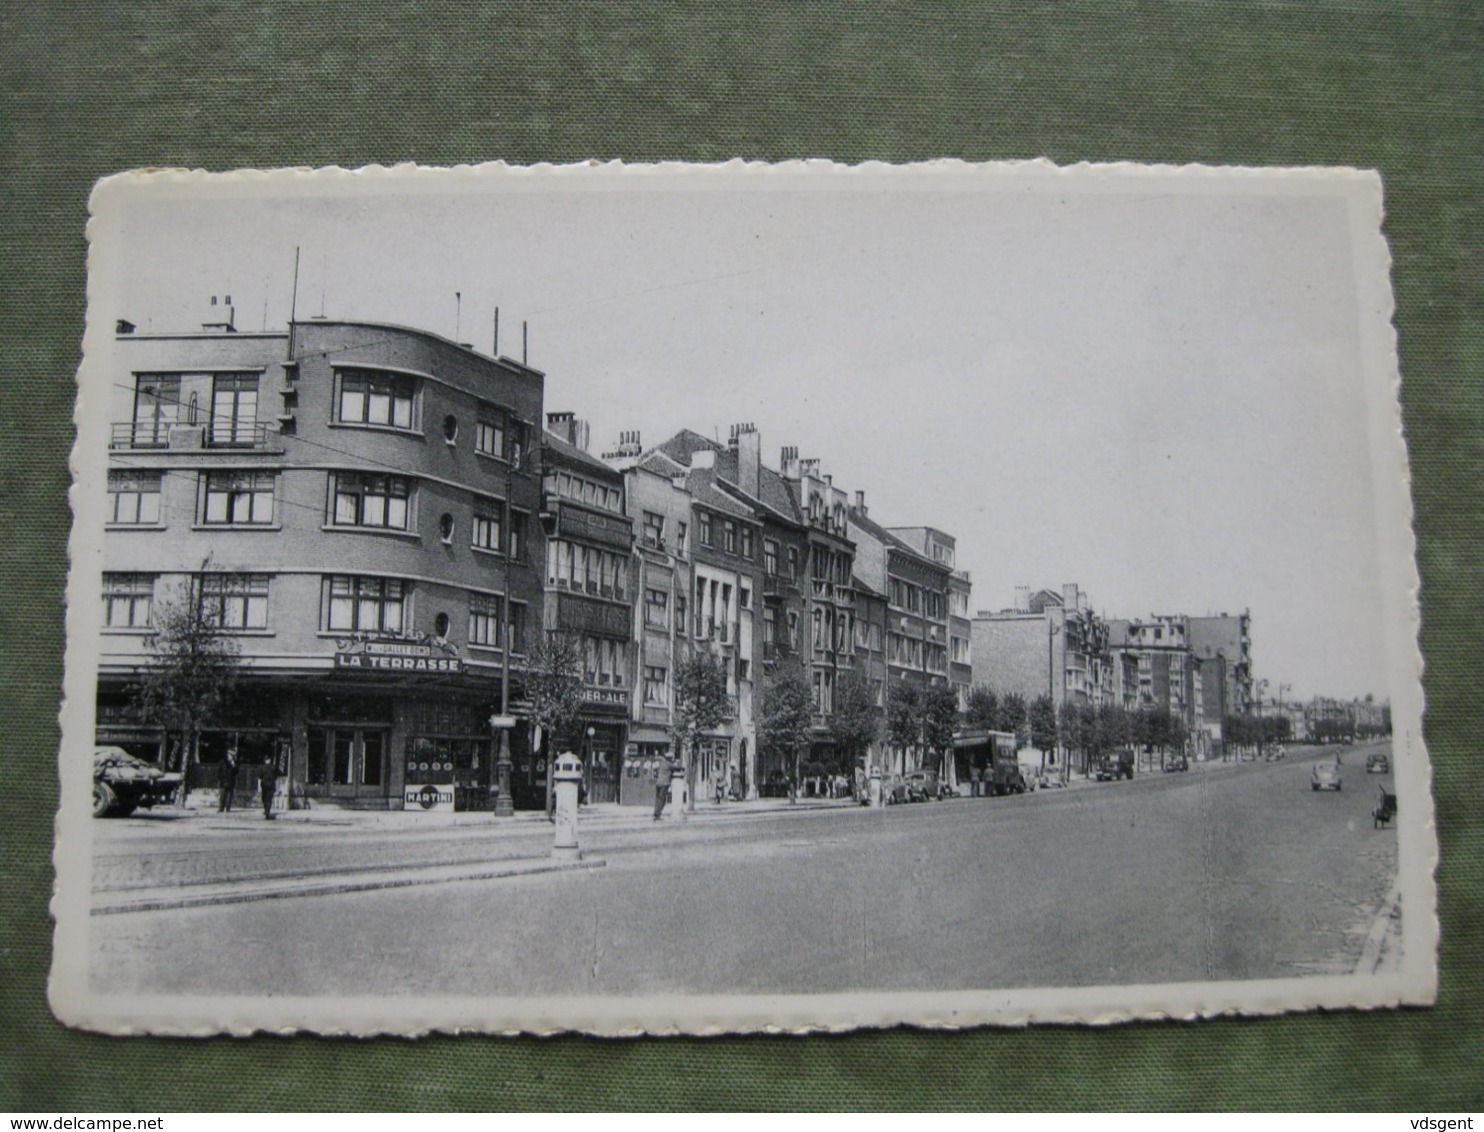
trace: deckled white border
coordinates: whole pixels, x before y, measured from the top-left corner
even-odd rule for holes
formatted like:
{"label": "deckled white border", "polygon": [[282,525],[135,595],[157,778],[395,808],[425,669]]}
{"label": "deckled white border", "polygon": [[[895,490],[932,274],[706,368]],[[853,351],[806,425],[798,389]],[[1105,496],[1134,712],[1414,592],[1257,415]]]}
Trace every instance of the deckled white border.
{"label": "deckled white border", "polygon": [[[1418,588],[1408,466],[1397,397],[1400,387],[1387,249],[1381,233],[1382,185],[1375,172],[1329,168],[1274,169],[1081,164],[1062,168],[1045,161],[974,164],[949,159],[900,167],[873,162],[853,167],[815,160],[773,165],[735,161],[717,165],[589,163],[568,165],[296,169],[218,174],[179,170],[136,171],[102,180],[92,193],[88,264],[88,311],[71,458],[73,506],[60,767],[61,805],[55,824],[54,956],[48,996],[55,1014],[66,1024],[114,1034],[208,1035],[307,1031],[361,1036],[439,1032],[641,1034],[803,1033],[906,1024],[934,1028],[1041,1023],[1107,1024],[1143,1019],[1273,1014],[1312,1008],[1367,1008],[1432,1004],[1437,991],[1436,843],[1429,762],[1423,742]],[[1080,193],[1144,191],[1161,179],[1178,192],[1344,196],[1348,203],[1364,370],[1362,378],[1372,461],[1394,738],[1393,773],[1404,802],[1398,820],[1398,884],[1405,897],[1401,970],[1387,974],[1131,986],[796,995],[503,998],[105,996],[88,989],[92,831],[90,778],[107,451],[107,374],[98,370],[110,353],[111,320],[98,314],[115,294],[121,266],[111,235],[134,200],[211,193],[233,196],[607,191],[700,190],[1044,190],[1049,184]]]}

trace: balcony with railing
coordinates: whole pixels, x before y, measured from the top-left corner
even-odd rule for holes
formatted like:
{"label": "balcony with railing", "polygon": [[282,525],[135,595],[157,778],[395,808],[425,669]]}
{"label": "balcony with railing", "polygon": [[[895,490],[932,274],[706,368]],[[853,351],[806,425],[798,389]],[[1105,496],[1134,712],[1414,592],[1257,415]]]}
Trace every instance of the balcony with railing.
{"label": "balcony with railing", "polygon": [[278,427],[267,423],[219,422],[208,424],[186,424],[157,421],[127,421],[111,423],[109,445],[112,450],[198,451],[207,450],[266,451],[278,448]]}

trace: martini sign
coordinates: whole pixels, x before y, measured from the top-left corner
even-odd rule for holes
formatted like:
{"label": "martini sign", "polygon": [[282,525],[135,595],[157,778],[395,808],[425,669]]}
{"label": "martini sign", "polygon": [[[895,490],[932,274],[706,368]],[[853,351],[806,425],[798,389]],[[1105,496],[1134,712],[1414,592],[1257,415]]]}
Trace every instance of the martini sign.
{"label": "martini sign", "polygon": [[429,813],[453,813],[455,808],[454,788],[452,784],[430,784],[404,786],[404,809],[411,811]]}

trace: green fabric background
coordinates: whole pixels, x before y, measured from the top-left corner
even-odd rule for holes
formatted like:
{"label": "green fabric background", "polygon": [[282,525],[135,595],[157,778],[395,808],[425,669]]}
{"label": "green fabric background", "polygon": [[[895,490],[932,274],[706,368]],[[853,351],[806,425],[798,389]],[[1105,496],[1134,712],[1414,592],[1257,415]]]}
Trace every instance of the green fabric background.
{"label": "green fabric background", "polygon": [[[254,3],[56,4],[0,2],[0,358],[0,515],[6,540],[0,579],[0,1108],[44,1110],[690,1107],[1479,1109],[1484,1098],[1480,726],[1480,502],[1484,451],[1480,272],[1481,16],[1477,3],[1318,2],[842,3],[673,2],[660,4]],[[83,317],[86,196],[98,176],[141,165],[255,166],[603,158],[715,160],[733,157],[906,161],[938,157],[1377,166],[1385,177],[1420,558],[1428,720],[1442,844],[1442,994],[1435,1010],[939,1035],[903,1030],[837,1037],[619,1041],[437,1038],[417,1042],[263,1038],[196,1042],[111,1039],[64,1030],[45,1007],[57,703],[61,679],[70,414]]]}

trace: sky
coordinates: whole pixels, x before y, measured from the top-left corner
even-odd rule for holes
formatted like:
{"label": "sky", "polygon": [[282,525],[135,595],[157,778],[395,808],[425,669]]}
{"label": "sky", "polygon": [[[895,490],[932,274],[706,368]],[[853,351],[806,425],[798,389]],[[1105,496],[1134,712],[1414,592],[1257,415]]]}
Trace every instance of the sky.
{"label": "sky", "polygon": [[92,292],[90,316],[131,319],[143,333],[198,329],[211,295],[233,295],[239,330],[282,329],[290,316],[296,246],[299,250],[298,316],[395,322],[458,338],[488,353],[499,306],[502,353],[519,359],[526,322],[530,364],[547,373],[546,406],[590,421],[595,452],[636,428],[648,447],[685,427],[725,440],[732,423],[754,422],[769,466],[787,444],[814,458],[887,526],[932,525],[957,536],[959,567],[972,571],[974,609],[1011,607],[1016,586],[1080,585],[1105,617],[1252,612],[1255,674],[1295,696],[1388,694],[1383,616],[1399,599],[1383,588],[1379,537],[1364,373],[1368,310],[1356,285],[1353,215],[1344,193],[1245,177],[1114,176],[1093,170],[941,175],[923,171],[618,171],[611,168],[487,176],[353,177],[161,182],[119,197],[118,222],[92,234],[117,251],[118,271]]}

